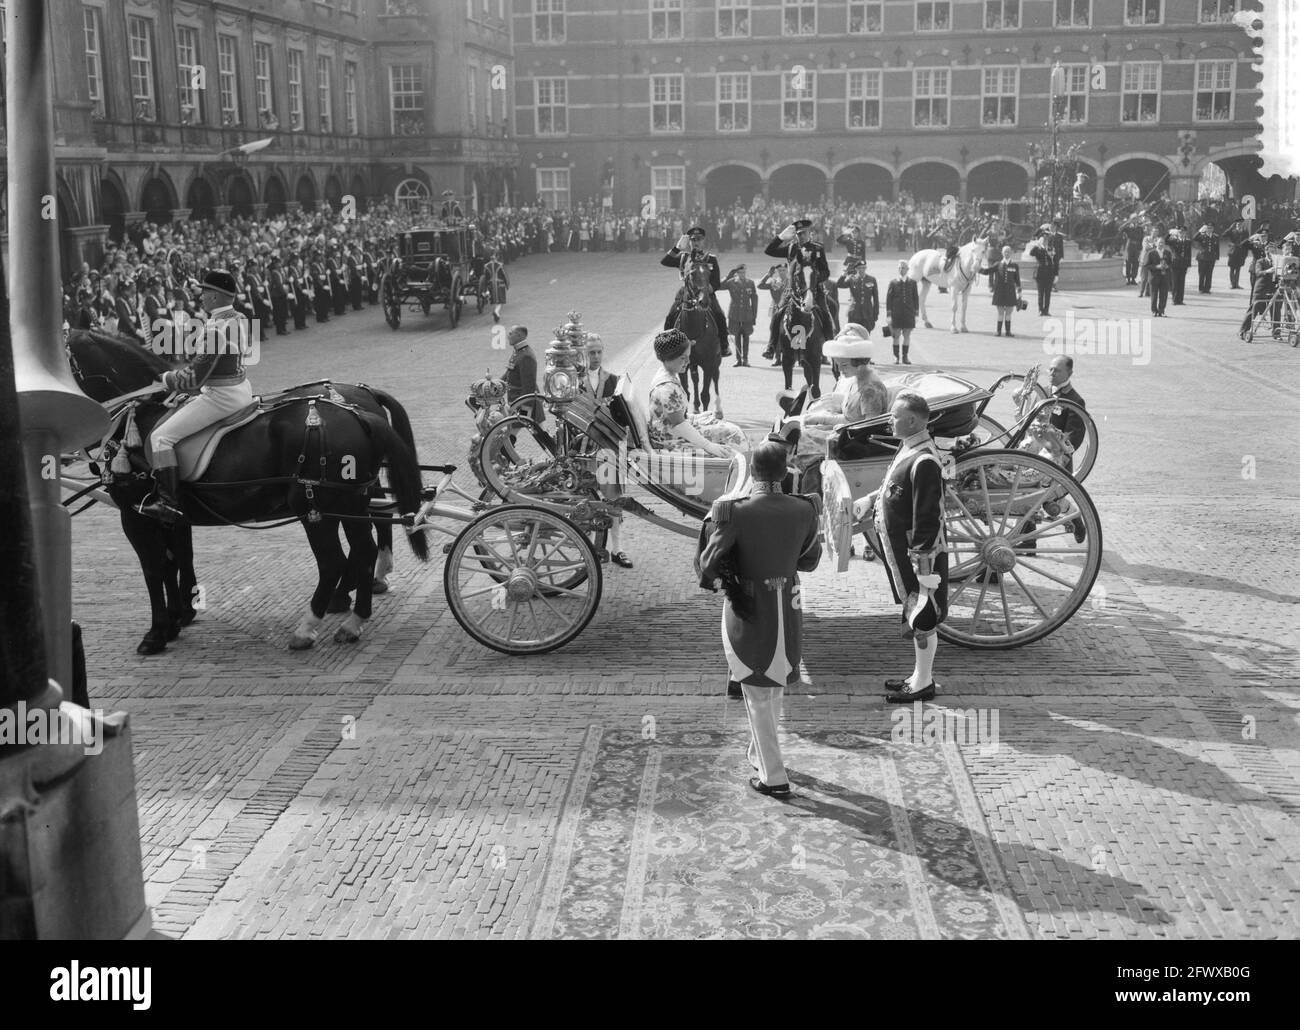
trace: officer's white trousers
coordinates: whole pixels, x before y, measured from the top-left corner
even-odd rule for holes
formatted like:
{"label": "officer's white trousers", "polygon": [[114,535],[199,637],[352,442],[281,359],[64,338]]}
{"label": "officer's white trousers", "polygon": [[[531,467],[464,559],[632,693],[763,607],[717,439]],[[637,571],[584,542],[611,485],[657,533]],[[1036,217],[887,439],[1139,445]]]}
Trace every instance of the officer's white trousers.
{"label": "officer's white trousers", "polygon": [[749,762],[756,768],[761,779],[768,787],[788,784],[788,776],[783,762],[778,732],[784,688],[759,687],[742,684],[741,688],[744,696],[751,732],[751,740],[748,751]]}

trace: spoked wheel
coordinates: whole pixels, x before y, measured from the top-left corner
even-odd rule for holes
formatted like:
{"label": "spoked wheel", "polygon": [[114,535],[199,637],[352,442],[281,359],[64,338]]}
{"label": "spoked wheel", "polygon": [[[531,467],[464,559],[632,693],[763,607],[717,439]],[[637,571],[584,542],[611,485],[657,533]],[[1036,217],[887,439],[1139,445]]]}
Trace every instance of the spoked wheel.
{"label": "spoked wheel", "polygon": [[385,273],[382,280],[380,291],[385,319],[392,329],[396,330],[400,327],[401,319],[401,302],[397,294],[397,288],[391,273]]}
{"label": "spoked wheel", "polygon": [[[1055,462],[1081,483],[1085,481],[1095,463],[1098,452],[1098,435],[1096,423],[1083,406],[1066,399],[1056,399],[1038,408],[1031,418],[1025,420],[1008,435],[1000,445],[1006,448],[1025,451]],[[1082,425],[1082,436],[1072,453],[1066,453],[1069,441],[1064,430]],[[1055,411],[1065,416],[1065,429],[1051,427],[1050,420]]]}
{"label": "spoked wheel", "polygon": [[1015,450],[988,450],[960,458],[945,492],[945,523],[949,552],[949,612],[938,633],[945,639],[976,649],[1005,649],[1041,640],[1067,621],[1085,601],[1100,570],[1103,534],[1095,507],[1081,484],[1057,465],[1038,456]]}
{"label": "spoked wheel", "polygon": [[1013,427],[1040,402],[1049,398],[1046,390],[1035,381],[1026,388],[1026,376],[1019,374],[1007,374],[998,379],[990,389],[991,397],[981,411],[981,416],[987,416],[992,422],[1005,427]]}
{"label": "spoked wheel", "polygon": [[488,430],[471,462],[481,482],[504,501],[517,500],[520,493],[558,500],[578,500],[592,498],[593,491],[584,487],[573,464],[558,458],[555,442],[537,423],[527,416],[515,414],[507,417]]}
{"label": "spoked wheel", "polygon": [[463,303],[461,296],[461,283],[459,279],[454,279],[445,305],[448,315],[450,328],[454,328],[459,324]]}
{"label": "spoked wheel", "polygon": [[[444,585],[449,606],[462,629],[481,644],[503,653],[515,655],[541,654],[563,646],[581,634],[593,617],[600,600],[602,581],[600,566],[591,544],[575,525],[558,514],[524,505],[508,505],[488,511],[468,525],[454,541],[444,567]],[[576,586],[565,586],[579,574],[581,579]]]}
{"label": "spoked wheel", "polygon": [[1005,427],[995,419],[985,414],[979,416],[976,428],[970,435],[973,439],[973,446],[980,447],[1003,447],[1009,434]]}
{"label": "spoked wheel", "polygon": [[[507,582],[509,574],[508,570],[497,562],[482,543],[476,543],[472,546],[476,554],[480,556],[485,573],[498,582]],[[544,586],[539,588],[543,595],[549,597],[555,595],[557,586],[560,590],[577,588],[588,577],[585,568],[575,570],[567,579],[561,578],[554,588]],[[480,501],[493,503],[498,499],[495,493],[490,487],[483,487],[479,496]],[[598,548],[604,547],[605,534],[602,530],[593,542],[593,547]]]}

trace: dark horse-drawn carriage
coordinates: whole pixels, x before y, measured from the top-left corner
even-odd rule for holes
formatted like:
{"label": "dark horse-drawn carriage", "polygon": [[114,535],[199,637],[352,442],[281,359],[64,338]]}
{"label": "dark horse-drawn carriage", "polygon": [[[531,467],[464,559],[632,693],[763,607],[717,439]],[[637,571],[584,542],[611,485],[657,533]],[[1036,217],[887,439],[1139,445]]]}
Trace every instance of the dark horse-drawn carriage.
{"label": "dark horse-drawn carriage", "polygon": [[395,330],[400,327],[403,308],[428,315],[435,305],[441,305],[447,312],[450,329],[458,324],[463,306],[463,295],[470,281],[471,231],[465,223],[453,222],[442,226],[413,229],[401,233],[398,238],[399,252],[381,278],[380,295],[386,321]]}

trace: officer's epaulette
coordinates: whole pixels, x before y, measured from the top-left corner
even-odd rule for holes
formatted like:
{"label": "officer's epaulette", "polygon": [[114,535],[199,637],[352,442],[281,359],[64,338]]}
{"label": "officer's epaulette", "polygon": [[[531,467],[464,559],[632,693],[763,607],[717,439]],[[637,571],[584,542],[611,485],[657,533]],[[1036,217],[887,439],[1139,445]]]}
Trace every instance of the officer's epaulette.
{"label": "officer's epaulette", "polygon": [[710,514],[710,519],[717,525],[721,525],[730,521],[733,514],[733,510],[738,499],[720,499],[713,502],[712,508]]}
{"label": "officer's epaulette", "polygon": [[821,495],[816,493],[802,493],[795,495],[809,502],[813,507],[815,512],[820,516],[823,508],[823,503]]}

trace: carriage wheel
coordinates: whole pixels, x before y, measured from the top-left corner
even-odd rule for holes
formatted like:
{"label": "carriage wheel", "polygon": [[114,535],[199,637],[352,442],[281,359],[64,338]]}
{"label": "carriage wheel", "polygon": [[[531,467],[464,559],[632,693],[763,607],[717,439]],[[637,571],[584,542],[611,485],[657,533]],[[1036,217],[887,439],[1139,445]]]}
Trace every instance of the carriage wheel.
{"label": "carriage wheel", "polygon": [[[1067,621],[1086,600],[1101,566],[1102,532],[1095,506],[1079,482],[1050,461],[1021,451],[993,450],[973,453],[959,459],[945,494],[945,523],[949,552],[949,612],[938,633],[945,639],[976,649],[1005,649],[1041,640]],[[1083,540],[1077,540],[1076,527],[1082,530]]]}
{"label": "carriage wheel", "polygon": [[[444,586],[449,605],[460,626],[482,645],[510,655],[540,654],[559,648],[577,637],[593,618],[602,592],[601,568],[591,544],[577,527],[558,514],[525,505],[507,505],[487,512],[469,524],[453,542],[444,567]],[[574,587],[563,586],[581,572],[582,580]]]}
{"label": "carriage wheel", "polygon": [[1013,395],[1025,389],[1025,376],[1020,374],[1008,374],[1001,377],[991,386],[989,391],[992,395],[980,410],[980,415],[985,415],[1002,426],[1016,426],[1021,418],[1021,412],[1027,412],[1040,403],[1048,399],[1047,391],[1036,382],[1030,387],[1030,398],[1026,401],[1017,401]]}
{"label": "carriage wheel", "polygon": [[381,293],[382,303],[385,319],[392,329],[396,330],[400,327],[401,319],[401,302],[397,295],[397,290],[391,273],[385,273],[381,283]]}
{"label": "carriage wheel", "polygon": [[[1055,401],[1054,406],[1075,413],[1084,423],[1084,435],[1078,447],[1074,450],[1066,468],[1066,462],[1056,462],[1080,482],[1084,482],[1096,461],[1098,450],[1098,434],[1096,424],[1085,408],[1069,400],[1061,399]],[[1026,440],[1032,433],[1038,417],[1024,421],[1001,442],[1000,446],[1010,449],[1024,450],[1052,460],[1048,455],[1034,450],[1033,440]],[[1046,404],[1041,410],[1041,417],[1049,418],[1053,407]]]}
{"label": "carriage wheel", "polygon": [[577,485],[564,464],[557,460],[557,448],[553,439],[533,419],[516,413],[500,421],[485,434],[471,463],[482,485],[487,487],[502,500],[508,502],[522,494],[564,500],[589,498],[590,491],[579,497]]}
{"label": "carriage wheel", "polygon": [[974,438],[972,446],[979,447],[1004,447],[1008,432],[997,420],[986,415],[980,415],[975,430],[969,435]]}
{"label": "carriage wheel", "polygon": [[[486,574],[498,582],[505,582],[509,575],[508,571],[495,560],[486,547],[479,543],[473,545],[475,553],[479,556]],[[586,580],[587,572],[584,568],[575,570],[571,576],[566,579],[561,579],[554,585],[561,590],[574,590]],[[489,487],[484,486],[480,492],[479,501],[491,504],[498,500],[496,493]],[[592,542],[595,548],[605,547],[604,540],[605,534],[602,530]],[[556,592],[554,588],[542,587],[541,591],[544,596],[555,596]]]}
{"label": "carriage wheel", "polygon": [[445,305],[449,320],[449,328],[454,328],[459,324],[463,302],[461,297],[462,283],[459,277],[453,277]]}

